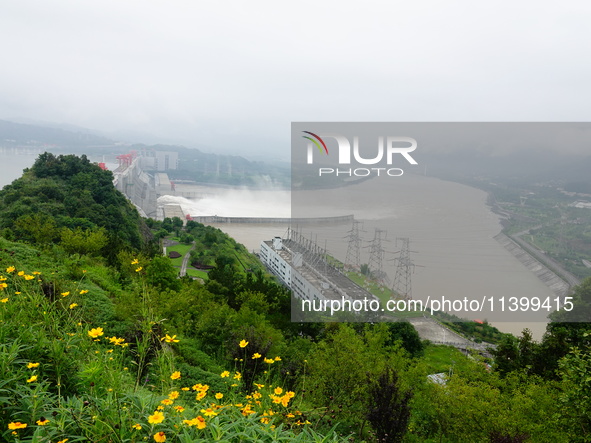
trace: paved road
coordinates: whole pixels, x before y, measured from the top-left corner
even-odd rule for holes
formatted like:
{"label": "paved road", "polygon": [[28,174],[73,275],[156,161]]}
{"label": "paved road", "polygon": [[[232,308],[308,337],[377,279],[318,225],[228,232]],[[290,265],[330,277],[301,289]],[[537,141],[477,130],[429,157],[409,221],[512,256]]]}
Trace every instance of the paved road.
{"label": "paved road", "polygon": [[183,260],[179,274],[180,278],[186,275],[187,266],[189,261],[190,256],[190,252],[194,249],[196,244],[194,240],[191,247],[187,252],[184,257]]}

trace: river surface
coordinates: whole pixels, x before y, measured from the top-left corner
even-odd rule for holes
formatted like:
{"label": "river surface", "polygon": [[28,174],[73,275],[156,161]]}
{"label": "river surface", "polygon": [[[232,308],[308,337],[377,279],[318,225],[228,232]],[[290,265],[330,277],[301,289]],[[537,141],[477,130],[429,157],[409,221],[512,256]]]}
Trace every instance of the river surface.
{"label": "river surface", "polygon": [[[525,297],[554,298],[553,293],[531,272],[493,238],[501,229],[499,219],[486,204],[486,193],[474,188],[429,177],[410,175],[405,177],[404,186],[387,188],[387,193],[378,189],[374,180],[335,191],[308,191],[294,196],[284,191],[269,191],[257,192],[226,189],[216,196],[200,201],[168,196],[165,202],[180,204],[186,214],[197,215],[286,217],[291,213],[295,217],[305,217],[353,214],[362,224],[360,256],[362,263],[369,263],[369,255],[376,228],[382,230],[383,268],[391,285],[395,278],[397,258],[402,245],[400,238],[409,237],[412,263],[411,284],[413,299],[442,298],[452,300],[494,298],[494,309],[491,313],[488,305],[481,311],[469,314],[468,319],[487,320],[503,331],[518,334],[526,327],[530,328],[535,338],[540,339],[545,329],[547,313],[520,312],[516,313],[500,312],[500,297]],[[342,261],[346,259],[351,224],[330,225],[306,225],[298,226],[299,231]],[[217,224],[216,226],[253,251],[259,251],[261,241],[287,234],[287,224]],[[209,192],[216,193],[212,187]]]}
{"label": "river surface", "polygon": [[[455,183],[424,176],[408,175],[405,179],[404,186],[387,188],[387,192],[376,192],[374,180],[347,187],[346,192],[316,191],[298,194],[293,212],[290,193],[285,191],[209,190],[216,196],[198,201],[175,197],[166,197],[167,203],[180,203],[184,211],[193,215],[288,217],[292,213],[296,216],[318,216],[354,214],[355,219],[362,221],[360,236],[362,240],[360,251],[361,263],[368,263],[371,244],[376,229],[382,229],[383,269],[392,283],[395,277],[396,262],[402,243],[397,238],[406,237],[410,239],[411,260],[415,266],[411,275],[412,295],[414,299],[441,298],[456,300],[465,297],[478,299],[494,297],[553,297],[552,292],[531,272],[507,251],[493,238],[501,229],[498,218],[485,203],[486,195],[483,191]],[[469,318],[489,321],[503,331],[518,334],[526,327],[530,328],[537,339],[541,338],[547,321],[544,313],[521,313],[517,316],[499,312],[499,307],[492,313],[489,308],[473,314]],[[302,234],[314,240],[340,260],[345,261],[351,224],[336,225],[304,225],[298,228]],[[288,225],[248,224],[218,224],[219,228],[253,251],[258,251],[261,241],[286,234]],[[1,153],[0,158],[0,187],[21,176],[23,169],[32,165],[38,153],[28,155]],[[310,207],[302,208],[301,202],[306,202]]]}

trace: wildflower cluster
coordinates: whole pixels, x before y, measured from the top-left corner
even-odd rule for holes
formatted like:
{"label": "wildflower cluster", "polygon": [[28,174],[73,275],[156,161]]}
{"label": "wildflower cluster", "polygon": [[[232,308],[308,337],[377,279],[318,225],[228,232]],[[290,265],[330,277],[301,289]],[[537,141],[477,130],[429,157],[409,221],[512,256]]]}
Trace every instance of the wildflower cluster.
{"label": "wildflower cluster", "polygon": [[[121,430],[121,437],[129,441],[177,441],[180,436],[208,441],[226,431],[229,442],[235,438],[230,423],[240,422],[241,432],[252,432],[252,442],[260,432],[268,432],[266,439],[279,424],[294,428],[305,423],[299,411],[293,410],[295,393],[272,384],[270,374],[252,391],[245,381],[246,369],[238,367],[220,373],[219,382],[197,383],[172,365],[160,376],[165,396],[155,397],[156,385],[142,382],[135,390],[126,389],[134,377],[127,368],[134,357],[128,355],[130,343],[109,331],[108,323],[98,325],[85,317],[83,296],[89,292],[73,283],[50,283],[56,289],[43,293],[48,284],[41,282],[41,272],[27,272],[12,265],[0,273],[0,324],[21,314],[25,320],[12,321],[11,325],[43,324],[46,329],[38,336],[45,340],[53,340],[54,346],[45,346],[47,354],[30,354],[15,360],[20,362],[16,377],[10,388],[23,397],[23,404],[36,401],[39,406],[30,415],[15,414],[2,424],[1,436],[13,436],[16,441],[28,441],[32,438],[59,443],[78,441],[84,437],[71,431],[78,426],[93,430],[86,436],[93,441],[105,440],[101,423]],[[242,339],[237,345],[250,363],[272,365],[280,361],[279,357],[265,356],[263,351],[249,352],[253,345]],[[182,341],[175,334],[158,331],[155,340],[173,345]],[[75,384],[78,394],[69,396],[68,376]],[[162,346],[157,352],[173,354],[175,346]],[[142,270],[137,260],[136,271]],[[23,334],[15,332],[15,339]],[[149,370],[149,378],[156,375]]]}

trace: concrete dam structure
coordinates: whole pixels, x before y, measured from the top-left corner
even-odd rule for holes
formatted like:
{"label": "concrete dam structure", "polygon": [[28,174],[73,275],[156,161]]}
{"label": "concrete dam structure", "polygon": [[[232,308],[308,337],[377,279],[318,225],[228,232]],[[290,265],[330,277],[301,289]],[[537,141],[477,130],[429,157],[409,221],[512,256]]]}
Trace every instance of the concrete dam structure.
{"label": "concrete dam structure", "polygon": [[116,189],[123,193],[136,207],[142,216],[152,218],[156,218],[157,212],[157,199],[158,197],[154,183],[154,178],[149,175],[140,168],[140,157],[135,157],[130,164],[122,164],[113,172],[114,176],[113,182]]}
{"label": "concrete dam structure", "polygon": [[297,218],[281,217],[232,217],[185,214],[180,205],[176,204],[158,205],[158,198],[165,195],[179,196],[187,198],[207,198],[215,195],[210,192],[203,191],[194,186],[189,189],[180,185],[178,189],[165,172],[157,172],[152,175],[145,172],[142,168],[143,157],[139,156],[125,155],[125,159],[113,173],[114,178],[113,182],[116,188],[125,195],[136,207],[142,216],[161,220],[167,217],[178,217],[184,220],[191,219],[204,224],[222,223],[245,224],[288,224],[293,223],[298,224],[321,223],[350,223],[353,219],[353,214],[329,217]]}

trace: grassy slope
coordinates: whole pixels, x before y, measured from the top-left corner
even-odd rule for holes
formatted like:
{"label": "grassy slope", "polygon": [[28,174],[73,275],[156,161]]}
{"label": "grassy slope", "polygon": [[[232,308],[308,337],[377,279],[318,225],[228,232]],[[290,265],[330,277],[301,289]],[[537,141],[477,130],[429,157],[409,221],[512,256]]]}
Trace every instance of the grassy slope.
{"label": "grassy slope", "polygon": [[[215,438],[237,439],[239,435],[250,441],[275,441],[282,437],[289,441],[320,441],[320,437],[311,429],[302,429],[294,401],[281,395],[279,405],[269,397],[276,394],[269,388],[261,388],[261,405],[255,405],[240,392],[239,367],[229,368],[232,376],[225,378],[217,375],[211,390],[196,385],[187,393],[180,388],[196,383],[183,373],[176,377],[174,347],[180,345],[173,341],[162,345],[150,312],[149,294],[146,290],[141,273],[132,276],[132,283],[122,288],[116,275],[98,260],[46,254],[24,245],[0,239],[0,274],[6,285],[2,290],[0,308],[0,432],[5,441],[17,437],[22,441],[50,442],[65,439],[91,441],[111,440],[124,441],[152,440],[155,434],[162,432],[172,441],[210,441]],[[137,322],[118,316],[118,305],[138,289],[144,298]],[[157,355],[149,367],[144,365],[147,348],[153,348],[153,340],[160,344],[155,348]],[[155,412],[159,406],[163,408],[164,419],[160,422]],[[128,338],[130,329],[139,333],[135,341]],[[113,337],[120,339],[123,346],[114,345]],[[266,377],[271,381],[274,373],[271,369]],[[336,435],[326,441],[338,441]]]}

